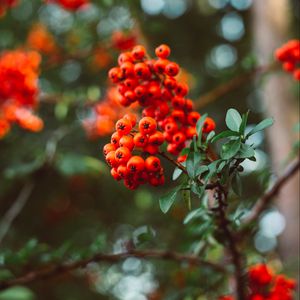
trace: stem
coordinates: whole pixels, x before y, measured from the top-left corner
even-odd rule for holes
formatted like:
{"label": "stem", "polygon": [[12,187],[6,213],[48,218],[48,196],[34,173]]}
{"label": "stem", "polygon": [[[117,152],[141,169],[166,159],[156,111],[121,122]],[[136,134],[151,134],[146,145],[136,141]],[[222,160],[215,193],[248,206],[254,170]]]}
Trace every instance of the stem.
{"label": "stem", "polygon": [[197,265],[206,267],[214,269],[215,271],[224,273],[226,269],[222,266],[208,261],[203,261],[197,255],[183,254],[169,251],[153,250],[131,250],[126,252],[117,254],[107,254],[99,253],[90,258],[77,261],[73,262],[62,263],[62,264],[51,265],[42,269],[33,270],[20,276],[16,278],[0,282],[0,291],[12,286],[27,284],[35,281],[53,277],[61,275],[74,270],[86,267],[89,263],[96,262],[101,262],[116,263],[130,257],[134,257],[143,259],[147,258],[167,260],[178,262],[186,262],[192,265]]}
{"label": "stem", "polygon": [[229,226],[230,222],[226,216],[226,212],[227,202],[226,204],[227,196],[227,192],[220,183],[215,190],[215,197],[217,201],[217,206],[215,210],[217,212],[219,224],[227,241],[228,245],[228,249],[230,253],[232,262],[234,266],[234,271],[235,287],[234,285],[236,300],[246,300],[246,284],[243,269],[243,258],[237,246],[237,241],[234,235],[231,231]]}
{"label": "stem", "polygon": [[161,156],[169,161],[174,165],[180,169],[185,173],[187,174],[187,171],[185,167],[175,160],[170,157],[165,153],[164,152],[160,152],[157,154],[161,155]]}

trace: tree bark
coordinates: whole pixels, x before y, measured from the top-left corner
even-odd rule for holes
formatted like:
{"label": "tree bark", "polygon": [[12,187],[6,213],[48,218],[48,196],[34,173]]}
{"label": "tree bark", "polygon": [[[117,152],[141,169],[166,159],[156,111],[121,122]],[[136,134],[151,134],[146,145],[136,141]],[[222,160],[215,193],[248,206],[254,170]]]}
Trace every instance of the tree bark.
{"label": "tree bark", "polygon": [[[271,75],[261,87],[263,103],[266,109],[266,115],[274,117],[275,123],[267,132],[267,136],[272,159],[272,165],[276,174],[280,173],[284,166],[284,162],[288,157],[291,152],[294,141],[298,138],[292,130],[293,126],[299,121],[299,107],[293,96],[292,85],[293,79],[291,75],[283,72],[279,72]],[[290,11],[290,1],[286,0],[254,0],[253,7],[253,21],[254,43],[255,51],[260,64],[264,64],[269,63],[272,58],[275,49],[279,47],[289,39],[289,21],[291,20]],[[283,259],[287,262],[297,259],[299,252],[299,172],[282,190],[277,199],[277,207],[284,216],[286,220],[286,227],[280,238],[280,242],[279,249]]]}

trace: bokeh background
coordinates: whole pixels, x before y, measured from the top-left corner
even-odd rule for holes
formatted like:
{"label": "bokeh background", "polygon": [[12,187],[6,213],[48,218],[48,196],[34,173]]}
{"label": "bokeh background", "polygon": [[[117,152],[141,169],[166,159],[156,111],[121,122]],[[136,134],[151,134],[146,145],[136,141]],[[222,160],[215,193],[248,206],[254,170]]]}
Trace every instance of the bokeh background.
{"label": "bokeh background", "polygon": [[[39,133],[29,133],[15,126],[9,135],[0,141],[0,213],[3,217],[29,182],[33,188],[26,203],[0,244],[0,275],[4,278],[8,272],[1,265],[8,262],[16,272],[28,270],[42,263],[64,259],[85,257],[98,251],[119,252],[130,242],[141,248],[157,248],[202,253],[205,258],[218,259],[221,254],[221,247],[215,239],[207,235],[200,220],[184,227],[182,222],[188,210],[184,201],[178,201],[173,209],[166,216],[159,211],[158,197],[171,187],[172,166],[165,166],[170,177],[163,188],[142,187],[132,193],[112,178],[102,156],[102,146],[110,139],[102,119],[96,132],[89,130],[89,124],[95,121],[94,105],[107,101],[108,82],[107,71],[115,64],[124,40],[145,44],[152,55],[156,46],[162,43],[170,45],[172,52],[171,58],[179,63],[184,70],[182,77],[191,87],[190,97],[199,102],[200,113],[208,112],[217,122],[217,131],[224,130],[225,111],[232,106],[242,112],[250,110],[250,124],[257,122],[265,115],[275,117],[275,128],[268,131],[267,138],[261,132],[252,138],[256,146],[257,162],[248,162],[244,164],[242,201],[254,202],[268,184],[272,172],[280,172],[293,155],[293,145],[298,137],[294,127],[299,118],[299,84],[278,68],[268,74],[251,76],[233,90],[202,106],[200,97],[217,87],[258,67],[273,65],[273,51],[291,38],[299,38],[299,1],[270,0],[266,1],[238,0],[95,0],[87,7],[76,12],[67,11],[57,5],[35,0],[20,0],[19,4],[0,19],[0,51],[22,47],[44,51],[39,83],[41,91],[38,113],[45,122],[45,129]],[[90,264],[87,270],[32,284],[29,288],[20,288],[9,296],[0,292],[0,299],[84,300],[101,299],[136,300],[214,299],[222,291],[226,291],[226,281],[208,271],[168,262],[157,262],[130,258],[118,264]],[[265,259],[292,276],[297,276],[298,266],[299,189],[296,178],[261,219],[258,231],[248,245],[249,263]],[[45,45],[42,37],[45,32],[49,35]],[[116,114],[120,108],[109,102]],[[206,251],[209,244],[212,250]]]}

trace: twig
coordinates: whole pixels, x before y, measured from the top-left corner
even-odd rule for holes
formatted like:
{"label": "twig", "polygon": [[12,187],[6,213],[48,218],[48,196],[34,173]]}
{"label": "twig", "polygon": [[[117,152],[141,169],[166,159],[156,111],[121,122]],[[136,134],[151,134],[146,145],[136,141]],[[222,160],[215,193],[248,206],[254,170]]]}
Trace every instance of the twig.
{"label": "twig", "polygon": [[270,64],[270,65],[258,67],[248,72],[233,78],[227,82],[218,86],[214,89],[201,96],[197,99],[195,100],[194,105],[195,103],[195,108],[199,109],[211,103],[230,92],[234,90],[240,86],[249,82],[249,80],[258,75],[267,73],[275,69],[276,65],[277,64]]}
{"label": "twig", "polygon": [[157,153],[169,161],[174,165],[180,169],[185,173],[187,174],[187,171],[185,167],[175,160],[170,157],[166,154],[166,153],[162,152]]}
{"label": "twig", "polygon": [[41,269],[31,271],[19,277],[12,279],[0,282],[0,290],[3,290],[7,288],[15,285],[19,285],[28,284],[32,282],[52,277],[58,276],[63,274],[77,269],[86,267],[89,263],[96,262],[104,262],[115,263],[130,257],[134,257],[143,259],[147,258],[167,260],[179,262],[186,262],[192,265],[197,265],[206,267],[214,269],[216,271],[224,273],[226,271],[224,267],[220,265],[210,262],[201,260],[200,258],[195,255],[183,254],[168,251],[152,250],[131,250],[125,253],[113,254],[107,254],[99,253],[88,259],[73,262],[65,263],[54,265]]}
{"label": "twig", "polygon": [[228,243],[227,247],[230,254],[232,263],[234,266],[234,271],[235,287],[234,285],[235,295],[237,300],[246,300],[246,285],[243,269],[243,259],[241,254],[237,246],[237,241],[234,235],[229,227],[230,222],[226,215],[226,209],[227,205],[226,201],[227,197],[227,192],[220,183],[215,190],[215,196],[218,204],[215,210],[218,214],[218,219],[220,228],[223,232],[224,236]]}
{"label": "twig", "polygon": [[246,226],[255,221],[261,214],[266,208],[274,196],[278,194],[283,186],[285,185],[292,176],[296,174],[300,167],[300,162],[299,157],[298,159],[294,161],[288,166],[283,174],[278,178],[274,184],[255,204],[252,208],[251,210],[242,221],[242,225]]}
{"label": "twig", "polygon": [[31,182],[29,182],[24,185],[19,194],[17,198],[9,209],[4,216],[0,224],[0,245],[10,228],[13,222],[25,205],[31,194],[34,187],[34,184]]}

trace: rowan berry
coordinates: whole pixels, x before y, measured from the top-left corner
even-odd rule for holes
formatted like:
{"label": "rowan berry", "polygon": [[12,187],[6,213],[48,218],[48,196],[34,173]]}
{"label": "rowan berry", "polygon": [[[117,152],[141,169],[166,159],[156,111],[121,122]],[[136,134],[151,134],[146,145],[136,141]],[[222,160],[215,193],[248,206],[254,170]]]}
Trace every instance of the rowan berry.
{"label": "rowan berry", "polygon": [[139,123],[139,131],[143,134],[151,134],[155,132],[157,128],[157,124],[155,120],[153,118],[149,117],[145,117],[141,119]]}
{"label": "rowan berry", "polygon": [[123,118],[124,119],[129,120],[131,122],[131,126],[134,127],[136,124],[137,118],[135,114],[131,113],[128,113],[124,115]]}
{"label": "rowan berry", "polygon": [[178,145],[182,144],[186,141],[186,137],[184,133],[180,132],[178,132],[175,134],[174,135],[172,140],[174,144]]}
{"label": "rowan berry", "polygon": [[141,133],[136,133],[133,139],[134,143],[135,146],[139,148],[142,148],[146,146],[148,142],[148,137],[145,135]]}
{"label": "rowan berry", "polygon": [[121,137],[119,133],[117,132],[116,132],[112,134],[111,138],[111,142],[114,146],[115,144],[115,147],[119,146],[119,141]]}
{"label": "rowan berry", "polygon": [[146,145],[143,149],[144,151],[152,155],[157,154],[159,150],[159,147],[155,145],[147,144],[149,145]]}
{"label": "rowan berry", "polygon": [[167,45],[163,44],[161,45],[155,49],[155,53],[157,57],[164,59],[165,59],[170,56],[171,51],[169,47]]}
{"label": "rowan berry", "polygon": [[151,73],[148,66],[146,65],[148,64],[142,63],[138,63],[134,65],[134,72],[137,77],[142,79],[146,79],[150,77],[151,75]]}
{"label": "rowan berry", "polygon": [[164,137],[163,133],[159,132],[161,131],[156,131],[156,132],[151,135],[150,135],[148,140],[149,144],[153,145],[158,146],[162,145],[164,141]]}
{"label": "rowan berry", "polygon": [[122,177],[122,179],[126,178],[129,173],[129,172],[126,165],[119,165],[117,169],[117,172],[121,179]]}
{"label": "rowan berry", "polygon": [[179,67],[176,63],[172,62],[170,62],[165,68],[165,73],[168,75],[172,77],[175,77],[179,72]]}
{"label": "rowan berry", "polygon": [[131,62],[131,63],[133,62],[133,58],[131,53],[129,52],[123,52],[125,53],[121,53],[118,58],[118,63],[120,67],[124,62]]}
{"label": "rowan berry", "polygon": [[158,60],[154,62],[153,67],[155,72],[159,74],[163,74],[165,71],[166,67],[170,62],[168,60],[162,59],[158,59]]}
{"label": "rowan berry", "polygon": [[189,113],[187,117],[188,124],[194,126],[195,126],[200,117],[201,117],[199,113],[195,111],[193,111]]}
{"label": "rowan berry", "polygon": [[131,129],[132,129],[132,125],[130,120],[123,118],[119,120],[118,120],[115,127],[120,137],[129,133],[130,133]]}
{"label": "rowan berry", "polygon": [[110,151],[105,157],[106,160],[108,164],[112,167],[116,167],[118,165],[116,160],[115,157],[115,152],[117,151]]}
{"label": "rowan berry", "polygon": [[214,130],[216,126],[214,120],[208,117],[207,117],[204,123],[203,127],[203,131],[204,133],[208,133]]}
{"label": "rowan berry", "polygon": [[115,159],[118,165],[127,163],[131,156],[131,151],[126,147],[119,147],[115,152]]}
{"label": "rowan berry", "polygon": [[140,45],[138,45],[134,47],[131,52],[133,57],[135,60],[139,60],[143,59],[146,53],[146,51],[144,47]]}
{"label": "rowan berry", "polygon": [[178,131],[178,126],[174,121],[172,122],[167,123],[164,127],[165,131],[170,134],[173,134]]}
{"label": "rowan berry", "polygon": [[129,135],[125,135],[121,137],[119,141],[119,146],[121,147],[125,147],[129,149],[131,151],[132,151],[134,147],[134,143],[133,138]]}
{"label": "rowan berry", "polygon": [[111,143],[106,144],[103,148],[103,153],[105,157],[109,152],[116,150],[115,149],[115,145]]}
{"label": "rowan berry", "polygon": [[122,179],[119,175],[116,169],[117,168],[112,168],[111,170],[111,174],[114,179],[119,181],[120,180]]}
{"label": "rowan berry", "polygon": [[144,170],[145,164],[144,159],[142,157],[138,156],[132,156],[127,163],[127,170],[128,168],[129,172],[134,173],[139,172]]}
{"label": "rowan berry", "polygon": [[133,76],[134,74],[134,66],[136,66],[132,63],[128,61],[121,64],[123,65],[120,66],[121,72],[122,70],[123,77],[128,78]]}
{"label": "rowan berry", "polygon": [[141,85],[138,85],[134,90],[134,92],[137,98],[140,98],[146,95],[147,91],[145,87]]}
{"label": "rowan berry", "polygon": [[122,73],[120,68],[116,67],[115,67],[111,69],[110,68],[108,75],[110,79],[113,83],[118,83],[122,78]]}
{"label": "rowan berry", "polygon": [[149,156],[145,161],[145,167],[147,171],[152,172],[156,172],[160,170],[161,168],[161,164],[160,159],[155,156]]}

